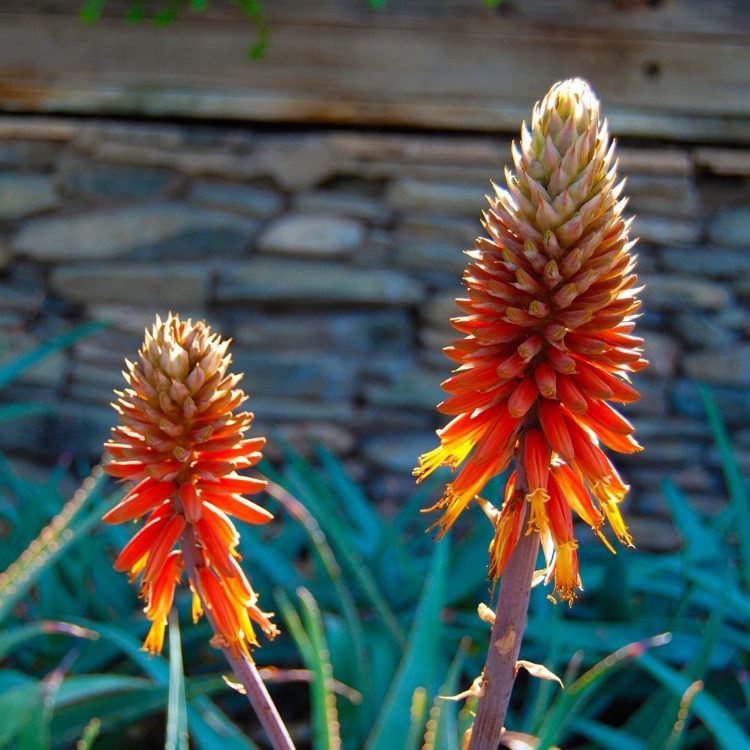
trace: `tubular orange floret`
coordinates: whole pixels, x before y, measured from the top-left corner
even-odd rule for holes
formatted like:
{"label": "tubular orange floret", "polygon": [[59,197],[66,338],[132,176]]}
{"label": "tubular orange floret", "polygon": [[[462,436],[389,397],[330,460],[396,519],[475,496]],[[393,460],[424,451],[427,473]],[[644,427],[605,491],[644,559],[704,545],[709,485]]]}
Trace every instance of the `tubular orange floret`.
{"label": "tubular orange floret", "polygon": [[[534,109],[530,125],[522,129],[520,142],[512,147],[514,171],[506,170],[507,189],[496,188],[483,222],[488,235],[478,239],[463,277],[467,294],[456,302],[462,314],[450,321],[462,337],[444,351],[459,366],[441,386],[449,395],[438,409],[454,418],[439,434],[441,446],[421,457],[415,474],[421,480],[441,464],[459,472],[433,509],[444,509],[435,525],[446,531],[488,480],[506,468],[514,452],[524,456],[525,498],[530,504],[527,532],[555,537],[553,558],[557,594],[570,601],[579,582],[575,539],[561,534],[561,503],[578,513],[599,535],[604,516],[624,544],[631,540],[617,507],[628,490],[598,443],[622,453],[640,451],[629,422],[607,402],[633,402],[639,395],[629,383],[629,375],[647,366],[641,352],[642,340],[631,334],[639,305],[629,229],[632,222],[623,218],[622,183],[618,183],[614,151],[594,93],[584,81],[577,79],[558,83]],[[491,575],[499,575],[515,543],[511,520],[519,517],[518,508],[505,502],[491,547]]]}
{"label": "tubular orange floret", "polygon": [[255,606],[256,597],[235,559],[239,535],[227,512],[249,523],[265,523],[273,516],[241,495],[258,492],[266,486],[265,480],[242,476],[236,470],[257,465],[265,438],[244,438],[254,416],[250,412],[232,413],[247,397],[236,387],[242,376],[226,373],[231,360],[227,344],[202,323],[183,322],[170,314],[163,323],[158,317],[152,331],[147,333],[136,363],[128,363],[124,376],[129,387],[120,392],[115,407],[123,423],[114,429],[105,448],[114,459],[105,467],[113,477],[140,482],[103,520],[114,524],[148,515],[145,525],[127,544],[114,563],[117,570],[130,571],[132,579],[142,574],[141,595],[147,599],[146,615],[153,623],[143,647],[153,654],[161,651],[166,620],[183,564],[181,552],[174,549],[179,542],[198,564],[207,583],[189,582],[197,597],[208,591],[213,599],[202,607],[199,597],[193,601],[193,617],[197,618],[208,606],[226,631],[221,633],[234,652],[249,654],[248,643],[257,644],[250,622],[253,617],[270,637],[276,632],[268,617]]}
{"label": "tubular orange floret", "polygon": [[102,517],[103,521],[110,524],[117,524],[139,518],[157,507],[165,500],[169,499],[177,489],[177,485],[171,482],[158,482],[149,477],[143,480],[132,490],[128,493],[118,505]]}

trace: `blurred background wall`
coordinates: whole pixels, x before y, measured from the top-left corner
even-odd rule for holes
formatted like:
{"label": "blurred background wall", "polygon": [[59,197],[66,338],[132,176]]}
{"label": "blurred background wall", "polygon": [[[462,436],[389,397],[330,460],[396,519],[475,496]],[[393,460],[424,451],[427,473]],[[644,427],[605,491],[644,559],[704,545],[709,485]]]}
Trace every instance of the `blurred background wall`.
{"label": "blurred background wall", "polygon": [[115,415],[107,405],[121,382],[123,357],[133,357],[156,312],[203,318],[224,335],[233,336],[236,367],[244,371],[257,431],[273,437],[269,454],[279,456],[279,438],[306,452],[319,442],[341,455],[378,501],[397,504],[413,491],[410,470],[421,452],[433,446],[441,419],[434,409],[451,366],[440,350],[454,338],[449,325],[468,249],[478,234],[491,178],[501,184],[512,137],[554,80],[579,74],[594,84],[619,143],[620,164],[635,221],[644,312],[640,326],[651,367],[636,380],[644,398],[627,410],[647,451],[617,461],[634,490],[629,502],[639,546],[657,549],[678,545],[659,494],[658,477],[668,474],[704,508],[717,510],[725,495],[695,381],[710,383],[728,422],[742,467],[750,467],[750,8],[744,0],[560,0],[504,0],[492,8],[477,0],[394,0],[376,11],[363,0],[269,3],[261,19],[250,20],[230,3],[214,2],[207,14],[184,12],[162,29],[148,18],[129,24],[132,1],[109,0],[95,24],[80,22],[81,0],[2,0],[0,17],[0,336],[5,361],[87,319],[109,320],[111,327],[47,361],[0,393],[1,400],[53,402],[56,415],[0,424],[0,447],[33,467],[72,453],[96,460]]}

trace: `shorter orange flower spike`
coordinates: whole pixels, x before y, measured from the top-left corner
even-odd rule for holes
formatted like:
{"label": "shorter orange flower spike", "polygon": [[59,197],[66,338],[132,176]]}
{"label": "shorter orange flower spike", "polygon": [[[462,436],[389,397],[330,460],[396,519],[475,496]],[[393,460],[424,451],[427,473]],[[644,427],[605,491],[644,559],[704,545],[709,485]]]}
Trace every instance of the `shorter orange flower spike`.
{"label": "shorter orange flower spike", "polygon": [[618,183],[614,150],[595,95],[586,82],[576,78],[556,84],[534,109],[530,126],[523,125],[520,142],[511,146],[515,170],[505,170],[507,189],[497,188],[482,222],[488,236],[478,238],[464,275],[466,295],[456,301],[462,314],[450,322],[463,336],[444,351],[458,367],[442,385],[448,396],[437,408],[453,420],[437,433],[441,444],[421,457],[414,472],[419,482],[443,465],[458,472],[433,510],[444,510],[435,524],[440,538],[491,478],[508,469],[515,455],[520,463],[509,482],[502,511],[495,518],[495,536],[490,547],[490,576],[500,576],[521,534],[539,533],[558,596],[570,602],[580,584],[571,510],[575,511],[611,549],[601,530],[605,518],[622,544],[633,545],[618,508],[628,489],[599,444],[624,454],[642,450],[632,435],[634,427],[607,402],[629,403],[638,399],[629,377],[647,366],[641,355],[642,340],[632,335],[640,304],[629,232],[632,220],[623,217],[626,201],[620,199],[623,183]]}
{"label": "shorter orange flower spike", "polygon": [[273,515],[242,496],[263,490],[267,482],[238,474],[237,470],[254,466],[260,459],[264,438],[243,439],[254,416],[249,412],[233,413],[247,398],[236,386],[242,376],[226,374],[232,356],[226,353],[229,345],[202,323],[183,322],[170,314],[163,323],[158,316],[151,333],[147,332],[137,363],[127,362],[128,371],[124,374],[128,385],[114,405],[122,424],[112,429],[112,438],[103,446],[113,459],[104,469],[112,476],[138,482],[117,506],[104,515],[104,522],[115,524],[147,517],[144,525],[124,547],[114,564],[116,571],[129,571],[132,580],[141,574],[141,595],[147,602],[144,612],[152,624],[143,647],[151,654],[162,652],[167,617],[186,562],[176,544],[188,545],[199,581],[188,580],[196,596],[204,600],[194,600],[193,615],[196,620],[208,607],[219,630],[213,642],[249,656],[249,645],[258,645],[252,623],[258,624],[269,638],[278,633],[269,616],[257,607],[257,596],[238,564],[239,535],[229,515],[249,523],[266,523]]}

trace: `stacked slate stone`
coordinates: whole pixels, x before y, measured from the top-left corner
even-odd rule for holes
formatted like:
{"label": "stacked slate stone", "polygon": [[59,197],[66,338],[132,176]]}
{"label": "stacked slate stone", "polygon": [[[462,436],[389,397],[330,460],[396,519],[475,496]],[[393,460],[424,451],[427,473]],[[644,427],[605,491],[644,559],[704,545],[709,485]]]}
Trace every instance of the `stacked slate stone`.
{"label": "stacked slate stone", "polygon": [[[50,462],[66,452],[96,458],[112,424],[112,389],[119,387],[124,356],[132,356],[156,312],[203,318],[224,336],[234,336],[233,353],[261,433],[280,437],[304,452],[321,443],[337,453],[378,502],[395,504],[412,494],[414,459],[433,444],[441,382],[451,370],[440,349],[456,337],[449,325],[466,261],[462,251],[473,246],[491,176],[499,181],[510,152],[509,137],[266,130],[9,117],[0,118],[0,333],[4,362],[84,320],[107,319],[112,327],[44,361],[0,393],[3,402],[39,401],[56,405],[56,414],[2,424],[0,447],[23,461]],[[750,281],[750,152],[731,149],[620,143],[620,172],[627,176],[631,210],[635,213],[644,316],[639,327],[651,365],[636,381],[643,400],[627,408],[646,451],[617,461],[633,488],[627,512],[640,547],[663,549],[678,545],[659,492],[659,477],[669,475],[703,508],[718,511],[726,496],[695,381],[710,383],[730,428],[742,468],[750,469]]]}

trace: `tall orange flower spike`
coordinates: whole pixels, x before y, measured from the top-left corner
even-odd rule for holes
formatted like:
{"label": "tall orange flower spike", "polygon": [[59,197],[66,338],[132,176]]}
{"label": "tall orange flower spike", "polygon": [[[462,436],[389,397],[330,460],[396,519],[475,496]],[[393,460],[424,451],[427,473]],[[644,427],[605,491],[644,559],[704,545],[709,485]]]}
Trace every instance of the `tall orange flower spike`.
{"label": "tall orange flower spike", "polygon": [[147,330],[137,363],[126,362],[128,370],[124,375],[128,385],[113,405],[121,420],[104,447],[113,459],[104,469],[112,476],[139,483],[102,520],[115,524],[147,517],[143,526],[124,548],[113,565],[117,571],[129,571],[133,579],[141,575],[140,596],[148,602],[144,611],[152,624],[143,647],[152,654],[162,651],[166,621],[185,565],[185,544],[189,549],[199,581],[189,580],[194,597],[193,612],[195,621],[209,607],[217,628],[214,644],[249,656],[249,644],[258,645],[251,622],[256,622],[270,638],[278,632],[267,614],[258,609],[256,595],[238,563],[238,533],[229,515],[250,523],[266,523],[273,515],[242,496],[262,491],[266,481],[239,475],[236,470],[253,466],[260,460],[265,438],[243,439],[253,419],[252,412],[232,412],[248,398],[237,386],[242,376],[226,374],[232,357],[227,352],[229,341],[224,341],[201,322],[183,322],[170,314],[163,323],[158,316],[151,334]]}
{"label": "tall orange flower spike", "polygon": [[462,467],[434,508],[445,512],[437,524],[440,538],[490,479],[506,469],[517,452],[524,457],[522,470],[529,491],[516,492],[516,472],[511,476],[491,547],[490,575],[500,576],[521,533],[523,502],[529,502],[527,533],[540,532],[558,595],[571,602],[580,583],[571,508],[604,539],[600,529],[606,517],[620,542],[633,544],[618,508],[628,489],[598,443],[624,454],[642,450],[632,436],[633,428],[608,402],[629,403],[639,398],[628,377],[648,364],[641,357],[642,340],[632,335],[638,303],[629,229],[633,219],[623,220],[624,201],[605,121],[600,120],[599,103],[586,81],[575,79],[556,84],[533,111],[531,126],[522,128],[520,145],[512,144],[515,172],[506,170],[507,189],[498,188],[482,223],[489,236],[479,238],[464,276],[467,297],[456,301],[463,314],[450,322],[465,336],[444,351],[459,366],[441,386],[450,395],[437,408],[454,419],[438,433],[442,444],[420,458],[415,474],[420,481],[439,466]]}

